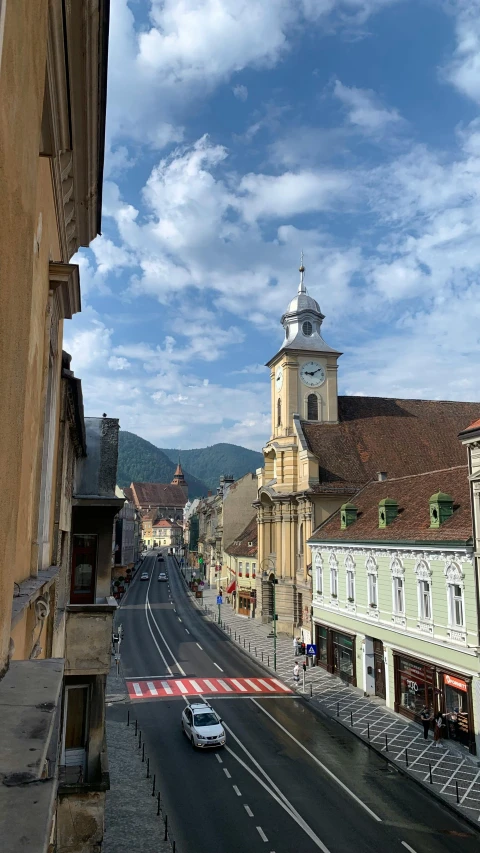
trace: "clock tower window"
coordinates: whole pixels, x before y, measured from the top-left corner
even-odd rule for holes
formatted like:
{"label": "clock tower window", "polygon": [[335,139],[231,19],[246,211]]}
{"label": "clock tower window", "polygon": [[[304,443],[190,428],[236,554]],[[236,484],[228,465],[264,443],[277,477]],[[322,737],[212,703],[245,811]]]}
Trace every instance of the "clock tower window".
{"label": "clock tower window", "polygon": [[307,402],[307,420],[318,421],[318,412],[319,408],[318,403],[318,399],[317,395],[312,393],[308,395]]}
{"label": "clock tower window", "polygon": [[280,397],[279,399],[278,397],[277,404],[277,427],[280,427],[282,422],[281,401]]}
{"label": "clock tower window", "polygon": [[303,322],[302,327],[303,334],[307,337],[308,337],[312,336],[313,332],[313,327],[311,322],[307,320]]}

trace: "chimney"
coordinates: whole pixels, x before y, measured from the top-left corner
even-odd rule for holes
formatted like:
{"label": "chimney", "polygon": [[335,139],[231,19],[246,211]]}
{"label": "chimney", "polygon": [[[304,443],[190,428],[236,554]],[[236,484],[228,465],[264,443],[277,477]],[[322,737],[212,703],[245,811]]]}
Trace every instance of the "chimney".
{"label": "chimney", "polygon": [[387,478],[387,472],[381,471],[379,472],[377,472],[377,481],[381,482],[386,480]]}

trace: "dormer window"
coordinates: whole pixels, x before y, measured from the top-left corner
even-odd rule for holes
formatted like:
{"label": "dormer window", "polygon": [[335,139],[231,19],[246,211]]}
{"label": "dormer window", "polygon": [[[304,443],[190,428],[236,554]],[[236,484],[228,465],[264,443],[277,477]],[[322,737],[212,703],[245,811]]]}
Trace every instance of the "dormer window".
{"label": "dormer window", "polygon": [[313,331],[313,327],[311,322],[309,321],[305,321],[302,325],[302,331],[304,335],[304,336],[309,337],[312,335]]}

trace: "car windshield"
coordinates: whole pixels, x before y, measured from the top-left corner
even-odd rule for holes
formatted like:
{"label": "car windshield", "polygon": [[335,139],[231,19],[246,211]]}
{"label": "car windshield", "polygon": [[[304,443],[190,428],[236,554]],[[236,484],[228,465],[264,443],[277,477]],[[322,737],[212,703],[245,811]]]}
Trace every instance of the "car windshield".
{"label": "car windshield", "polygon": [[195,715],[194,719],[194,723],[196,727],[201,727],[217,725],[218,724],[218,720],[214,713],[201,713]]}

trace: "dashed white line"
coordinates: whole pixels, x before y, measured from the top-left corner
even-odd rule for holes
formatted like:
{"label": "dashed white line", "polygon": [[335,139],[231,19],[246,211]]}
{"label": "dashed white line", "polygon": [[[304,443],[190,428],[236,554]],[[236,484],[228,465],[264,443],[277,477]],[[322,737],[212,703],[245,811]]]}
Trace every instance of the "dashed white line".
{"label": "dashed white line", "polygon": [[178,618],[178,621],[182,622],[182,619],[180,617],[176,617]]}
{"label": "dashed white line", "polygon": [[158,695],[158,691],[156,689],[153,682],[151,681],[147,681],[147,685],[152,695]]}
{"label": "dashed white line", "polygon": [[188,692],[187,688],[184,685],[181,681],[175,681],[175,683],[179,689],[182,694],[184,694]]}
{"label": "dashed white line", "polygon": [[231,775],[227,768],[223,768],[225,774],[227,778],[231,779]]}
{"label": "dashed white line", "polygon": [[416,852],[409,844],[404,841],[402,841],[401,844],[411,853],[416,853]]}
{"label": "dashed white line", "polygon": [[199,643],[197,641],[196,645],[197,645],[199,649],[203,651],[203,649]]}
{"label": "dashed white line", "polygon": [[203,690],[195,680],[190,679],[190,684],[194,689],[197,693],[203,693]]}
{"label": "dashed white line", "polygon": [[173,694],[173,691],[167,681],[161,681],[161,685],[167,694]]}
{"label": "dashed white line", "polygon": [[244,804],[244,808],[246,812],[249,816],[249,817],[253,817],[254,816],[253,813],[250,808],[247,804]]}
{"label": "dashed white line", "polygon": [[218,679],[218,682],[226,692],[233,692],[232,688],[224,681],[220,679]]}
{"label": "dashed white line", "polygon": [[185,628],[186,633],[189,634],[190,634],[189,630]]}
{"label": "dashed white line", "polygon": [[219,754],[217,753],[216,752],[215,756],[218,762],[221,764],[223,763],[223,761]]}
{"label": "dashed white line", "polygon": [[241,692],[247,692],[247,689],[237,680],[232,678],[231,681]]}
{"label": "dashed white line", "polygon": [[264,842],[268,842],[268,839],[263,830],[260,826],[257,826],[256,828],[260,836]]}
{"label": "dashed white line", "polygon": [[239,789],[236,785],[233,785],[233,788],[237,796],[241,796],[241,793]]}
{"label": "dashed white line", "polygon": [[209,680],[207,679],[203,679],[204,683],[206,684],[210,691],[214,692],[218,692],[218,690],[216,686]]}
{"label": "dashed white line", "polygon": [[218,664],[214,662],[214,666],[222,672],[223,672],[223,670]]}
{"label": "dashed white line", "polygon": [[139,684],[137,683],[133,683],[133,687],[136,695],[143,696],[142,691]]}

